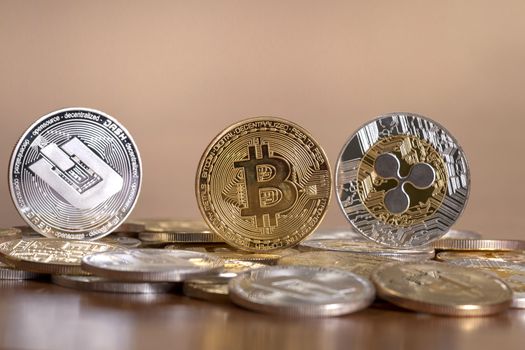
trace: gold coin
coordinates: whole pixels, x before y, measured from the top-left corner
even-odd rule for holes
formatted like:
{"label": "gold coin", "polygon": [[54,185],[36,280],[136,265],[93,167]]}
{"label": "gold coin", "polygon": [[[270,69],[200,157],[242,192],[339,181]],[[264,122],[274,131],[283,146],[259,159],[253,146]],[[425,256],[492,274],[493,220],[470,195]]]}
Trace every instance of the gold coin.
{"label": "gold coin", "polygon": [[277,265],[294,266],[308,266],[334,268],[345,270],[362,276],[368,278],[377,267],[383,264],[396,261],[394,259],[383,256],[376,255],[358,254],[330,251],[312,251],[283,257],[277,261]]}
{"label": "gold coin", "polygon": [[446,262],[456,260],[468,259],[491,260],[504,262],[508,263],[525,264],[525,251],[443,251],[437,253],[436,260],[442,261]]}
{"label": "gold coin", "polygon": [[479,316],[493,314],[506,310],[512,304],[512,291],[503,281],[487,273],[473,269],[454,266],[448,264],[432,262],[424,263],[394,263],[383,265],[374,271],[371,278],[375,285],[378,296],[385,300],[402,307],[416,311],[445,315],[460,316]]}
{"label": "gold coin", "polygon": [[237,248],[249,251],[266,251],[293,246],[310,234],[320,223],[326,212],[331,194],[331,173],[328,160],[323,150],[307,131],[295,124],[285,120],[269,117],[262,117],[239,122],[229,127],[215,138],[204,153],[198,168],[196,182],[196,191],[197,201],[204,218],[211,228],[228,243]]}
{"label": "gold coin", "polygon": [[99,252],[118,250],[122,249],[121,247],[105,243],[92,241],[82,241],[63,239],[37,238],[24,238],[20,239],[14,239],[0,243],[0,261],[21,270],[40,273],[81,275],[86,273],[80,268],[81,260],[84,256]]}
{"label": "gold coin", "polygon": [[[234,249],[225,245],[208,245],[186,246],[179,244],[165,246],[165,249],[186,250],[207,253],[217,256],[226,261],[229,260],[240,260],[258,262],[268,264],[272,264],[285,255],[279,254],[274,254],[275,250],[270,253],[251,253]],[[284,254],[289,254],[285,252]]]}
{"label": "gold coin", "polygon": [[141,221],[145,226],[145,232],[141,232],[138,237],[143,241],[147,243],[202,243],[223,242],[222,238],[212,231],[206,223],[202,221],[178,220],[173,220],[167,219],[165,220],[147,220]]}
{"label": "gold coin", "polygon": [[525,250],[525,241],[517,240],[499,240],[477,239],[440,239],[429,244],[437,250],[477,250],[500,251]]}
{"label": "gold coin", "polygon": [[8,228],[0,229],[0,241],[9,240],[15,238],[21,237],[22,233],[22,231],[21,229],[12,227],[14,228]]}
{"label": "gold coin", "polygon": [[205,277],[207,278],[194,279],[185,281],[183,285],[183,294],[189,297],[214,302],[229,302],[229,293],[228,288],[229,278],[213,277]]}
{"label": "gold coin", "polygon": [[[523,261],[523,254],[517,259],[512,257],[508,260],[501,256],[505,254],[496,254],[500,256],[496,258],[483,258],[482,255],[491,254],[491,252],[480,252],[477,258],[475,253],[470,256],[471,257],[458,256],[453,259],[446,260],[447,263],[464,267],[481,269],[503,280],[513,291],[513,297],[512,308],[525,308],[525,265]],[[465,254],[456,254],[460,256]],[[514,255],[512,252],[510,255]]]}

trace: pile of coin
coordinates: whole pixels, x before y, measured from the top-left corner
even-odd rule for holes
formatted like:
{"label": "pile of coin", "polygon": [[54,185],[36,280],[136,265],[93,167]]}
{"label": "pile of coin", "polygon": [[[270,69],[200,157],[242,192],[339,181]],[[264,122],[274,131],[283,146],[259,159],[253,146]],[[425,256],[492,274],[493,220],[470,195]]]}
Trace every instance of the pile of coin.
{"label": "pile of coin", "polygon": [[[525,241],[484,240],[477,232],[456,230],[452,228],[465,208],[470,190],[470,172],[463,150],[446,129],[428,118],[410,113],[385,114],[362,126],[348,139],[339,156],[334,181],[326,153],[310,133],[299,125],[280,118],[260,117],[241,121],[226,128],[208,145],[198,165],[195,187],[197,202],[204,221],[172,219],[127,220],[140,192],[142,166],[137,147],[128,131],[112,117],[102,112],[84,108],[70,108],[51,113],[38,120],[23,134],[12,155],[9,176],[11,194],[16,207],[29,226],[0,229],[0,279],[47,279],[60,286],[96,292],[127,293],[182,293],[189,297],[220,303],[230,302],[253,311],[295,316],[337,316],[355,312],[382,302],[413,311],[456,316],[481,316],[501,312],[510,307],[525,308]],[[347,227],[322,230],[318,228],[326,213],[333,189],[335,183],[336,198],[349,223]]]}
{"label": "pile of coin", "polygon": [[[418,250],[386,247],[364,239],[350,230],[338,229],[317,229],[310,240],[303,241],[298,249],[277,250],[270,253],[254,253],[237,250],[225,244],[199,241],[198,237],[204,237],[206,230],[194,236],[192,242],[184,236],[185,228],[176,233],[171,225],[171,231],[181,237],[179,243],[174,240],[160,249],[161,242],[136,239],[147,247],[116,243],[122,232],[115,232],[106,237],[114,243],[34,237],[29,228],[15,228],[0,230],[0,260],[5,264],[0,267],[0,279],[37,279],[42,283],[49,281],[60,286],[94,292],[125,293],[177,293],[209,302],[232,303],[254,311],[295,316],[336,316],[390,303],[409,310],[451,316],[480,316],[501,312],[510,307],[525,308],[525,251],[513,250],[507,241],[489,241],[501,244],[488,251],[487,241],[478,234],[473,238],[447,238],[443,241],[456,240],[453,251],[427,246]],[[196,225],[195,221],[179,221],[179,226]],[[449,237],[454,234],[469,235],[468,231],[451,231]],[[161,226],[168,220],[148,220]],[[139,237],[148,231],[137,232]],[[468,250],[459,249],[467,244]],[[445,245],[438,241],[435,246]],[[156,248],[148,247],[153,242]]]}

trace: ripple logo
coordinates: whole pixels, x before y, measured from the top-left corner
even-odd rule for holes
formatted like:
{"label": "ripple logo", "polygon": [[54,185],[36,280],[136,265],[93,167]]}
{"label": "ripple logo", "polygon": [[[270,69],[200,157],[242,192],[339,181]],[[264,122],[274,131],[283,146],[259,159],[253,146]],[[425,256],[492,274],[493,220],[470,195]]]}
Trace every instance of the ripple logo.
{"label": "ripple logo", "polygon": [[123,178],[80,140],[75,137],[60,146],[54,143],[49,143],[40,149],[41,158],[27,167],[50,186],[68,202],[76,208],[84,210],[91,209],[102,203],[121,190],[123,186]]}
{"label": "ripple logo", "polygon": [[404,186],[408,183],[418,189],[426,189],[434,184],[436,177],[433,167],[427,163],[420,162],[413,165],[410,169],[408,176],[404,177],[400,176],[400,163],[397,157],[391,153],[386,153],[378,156],[375,161],[374,168],[375,172],[381,177],[387,179],[395,179],[398,183],[396,187],[387,191],[384,197],[384,203],[386,208],[393,214],[401,214],[408,210],[411,205],[410,197],[405,190]]}

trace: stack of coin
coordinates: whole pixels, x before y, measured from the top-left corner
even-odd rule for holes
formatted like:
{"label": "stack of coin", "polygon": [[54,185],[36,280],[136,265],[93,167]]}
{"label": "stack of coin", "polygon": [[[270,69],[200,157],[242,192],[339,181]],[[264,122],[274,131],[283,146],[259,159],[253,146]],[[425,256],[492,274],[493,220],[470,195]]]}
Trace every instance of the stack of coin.
{"label": "stack of coin", "polygon": [[144,243],[143,246],[156,247],[160,247],[172,243],[187,243],[191,244],[198,243],[220,243],[224,242],[218,235],[211,230],[205,222],[192,220],[179,220],[166,219],[162,220],[151,220],[133,221],[136,223],[140,223],[144,225],[144,231],[138,234],[138,238]]}

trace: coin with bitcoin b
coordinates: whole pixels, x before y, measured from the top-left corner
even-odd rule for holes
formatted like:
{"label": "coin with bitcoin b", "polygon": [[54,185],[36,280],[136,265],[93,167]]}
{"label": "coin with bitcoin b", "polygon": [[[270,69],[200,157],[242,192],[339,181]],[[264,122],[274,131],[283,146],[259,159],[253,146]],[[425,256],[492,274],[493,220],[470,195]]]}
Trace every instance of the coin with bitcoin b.
{"label": "coin with bitcoin b", "polygon": [[343,148],[338,161],[336,173],[336,189],[340,206],[350,222],[360,233],[378,243],[394,247],[407,248],[428,244],[444,235],[460,216],[468,199],[470,180],[469,168],[463,151],[455,139],[439,124],[425,117],[409,113],[394,113],[381,116],[363,126],[352,135]]}
{"label": "coin with bitcoin b", "polygon": [[242,121],[227,128],[214,139],[204,153],[198,167],[196,181],[196,194],[199,207],[206,221],[214,231],[232,246],[249,251],[266,251],[293,246],[311,233],[320,223],[327,209],[331,193],[331,173],[328,160],[322,148],[305,129],[289,121],[272,117],[260,117]]}

